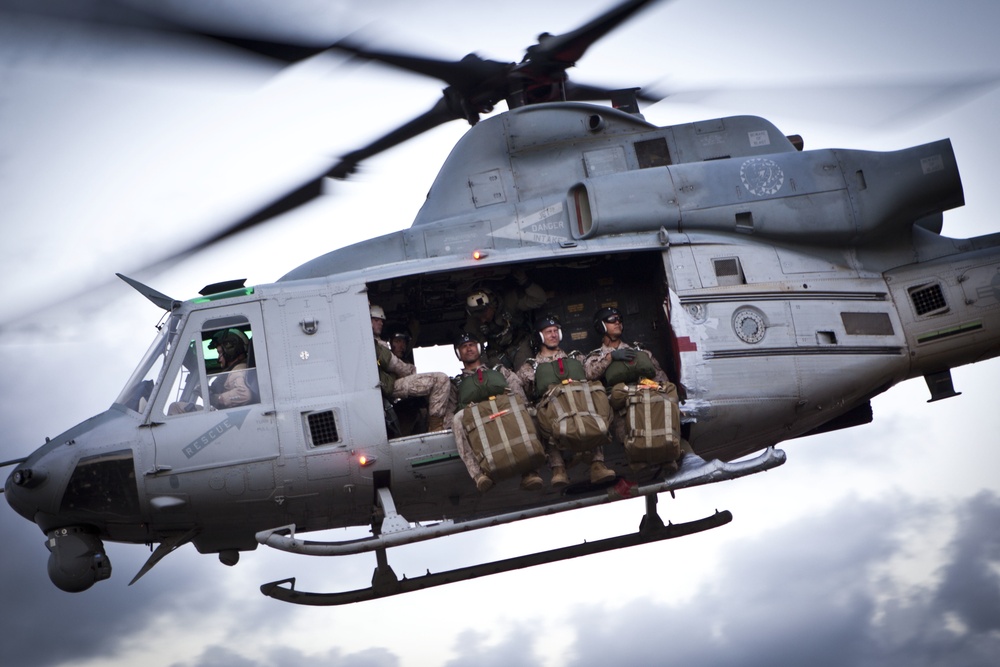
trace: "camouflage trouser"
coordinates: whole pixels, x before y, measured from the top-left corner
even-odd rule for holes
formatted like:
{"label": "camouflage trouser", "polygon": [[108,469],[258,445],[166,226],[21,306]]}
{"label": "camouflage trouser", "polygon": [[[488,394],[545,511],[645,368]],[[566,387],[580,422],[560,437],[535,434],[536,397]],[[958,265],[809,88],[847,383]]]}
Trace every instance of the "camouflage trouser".
{"label": "camouflage trouser", "polygon": [[564,455],[570,459],[570,464],[582,462],[588,465],[593,462],[604,462],[604,458],[603,447],[597,447],[593,451],[580,454],[577,458],[572,452],[565,452],[550,444],[547,447],[546,454],[550,468],[562,467],[567,468],[569,467],[565,460]]}
{"label": "camouflage trouser", "polygon": [[465,410],[459,410],[454,416],[452,420],[452,427],[457,449],[461,459],[465,465],[471,478],[474,480],[483,473],[472,449],[470,442],[463,426],[462,419]]}
{"label": "camouflage trouser", "polygon": [[394,399],[424,396],[428,397],[428,412],[430,416],[443,418],[445,414],[450,390],[450,382],[448,376],[440,372],[427,372],[414,374],[396,379],[392,395]]}

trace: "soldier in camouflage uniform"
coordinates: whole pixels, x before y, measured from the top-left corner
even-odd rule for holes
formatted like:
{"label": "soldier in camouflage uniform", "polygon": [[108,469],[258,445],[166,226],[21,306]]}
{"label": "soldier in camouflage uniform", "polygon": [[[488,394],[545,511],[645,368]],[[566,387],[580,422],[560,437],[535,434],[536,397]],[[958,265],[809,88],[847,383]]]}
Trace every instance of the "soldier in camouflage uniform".
{"label": "soldier in camouflage uniform", "polygon": [[[461,332],[454,343],[456,355],[463,364],[462,372],[452,379],[451,405],[458,407],[459,388],[463,379],[474,374],[479,368],[487,368],[481,356],[481,350],[479,342],[475,336],[468,332]],[[493,485],[493,480],[483,472],[475,456],[462,423],[464,410],[460,409],[453,416],[452,426],[459,455],[480,492],[487,492]],[[520,398],[527,406],[527,400],[520,380],[515,374],[503,365],[498,365],[493,369],[502,375],[510,392]],[[543,488],[543,481],[537,472],[532,471],[522,474],[520,486],[522,490],[533,491]]]}
{"label": "soldier in camouflage uniform", "polygon": [[[605,307],[597,310],[592,318],[595,331],[602,339],[601,347],[590,352],[584,361],[585,372],[588,380],[605,380],[604,375],[610,365],[615,361],[634,362],[639,351],[645,352],[652,365],[652,380],[661,383],[669,382],[667,376],[653,355],[637,346],[629,345],[622,340],[624,322],[621,312],[616,307]],[[620,442],[625,442],[625,419],[615,418],[612,423],[616,439]]]}
{"label": "soldier in camouflage uniform", "polygon": [[485,346],[483,353],[486,363],[491,366],[502,364],[514,371],[532,354],[531,343],[531,328],[528,313],[544,304],[548,297],[544,289],[530,280],[523,271],[516,271],[512,274],[519,288],[508,291],[501,295],[489,289],[476,290],[467,296],[466,305],[468,318],[463,330],[476,336]]}
{"label": "soldier in camouflage uniform", "polygon": [[[560,347],[562,336],[561,324],[555,316],[547,315],[538,320],[535,326],[540,343],[536,356],[529,359],[519,368],[517,374],[529,395],[537,396],[535,385],[536,368],[540,364],[579,354],[575,352],[568,354]],[[560,449],[546,442],[546,452],[552,472],[552,487],[559,488],[569,484],[566,462]],[[616,477],[616,473],[605,465],[603,447],[597,447],[593,452],[585,455],[590,465],[590,481],[595,484],[608,481]]]}
{"label": "soldier in camouflage uniform", "polygon": [[416,373],[416,367],[403,361],[392,353],[389,344],[379,338],[386,318],[384,311],[379,305],[371,305],[370,310],[372,327],[375,340],[380,379],[384,394],[393,399],[423,396],[428,397],[428,431],[444,431],[444,419],[447,408],[449,393],[449,377],[442,372]]}

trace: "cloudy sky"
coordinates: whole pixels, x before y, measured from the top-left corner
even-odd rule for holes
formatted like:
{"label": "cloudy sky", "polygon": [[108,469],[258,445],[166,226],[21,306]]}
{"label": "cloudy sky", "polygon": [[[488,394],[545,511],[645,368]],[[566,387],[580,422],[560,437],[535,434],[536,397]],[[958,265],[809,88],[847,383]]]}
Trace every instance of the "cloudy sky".
{"label": "cloudy sky", "polygon": [[[309,559],[259,549],[231,569],[184,546],[130,588],[127,584],[149,554],[142,546],[108,545],[115,574],[83,594],[63,594],[48,581],[43,533],[1,506],[4,657],[13,664],[47,666],[254,667],[319,661],[343,666],[492,665],[582,666],[609,664],[814,665],[993,665],[1000,650],[1000,416],[996,400],[1000,362],[989,361],[953,371],[960,397],[930,404],[923,381],[911,381],[874,400],[874,424],[786,444],[789,462],[772,472],[661,498],[660,516],[682,522],[728,508],[735,521],[707,534],[342,608],[299,608],[264,598],[259,584],[296,575],[303,590],[330,591],[367,586],[375,558]],[[431,106],[441,91],[438,83],[323,56],[286,70],[221,46],[175,35],[15,12],[23,2],[0,0],[0,278],[8,286],[0,303],[0,459],[13,459],[111,404],[151,339],[160,312],[111,274],[134,274],[166,294],[187,299],[205,284],[235,277],[266,284],[322,251],[409,226],[440,163],[465,128],[454,122],[369,162],[355,180],[331,185],[323,199],[268,226],[154,274],[141,268],[201,238],[322,169],[338,156]],[[945,234],[963,238],[1000,231],[994,212],[1000,90],[973,84],[1000,76],[1000,5],[990,0],[825,3],[818,9],[792,0],[678,0],[653,7],[589,51],[574,72],[576,80],[613,86],[649,85],[678,94],[644,111],[660,126],[746,112],[766,116],[786,132],[804,135],[806,146],[892,150],[949,136],[955,144],[967,205],[945,215]],[[515,61],[540,31],[566,32],[604,10],[603,0],[497,3],[372,1],[363,10],[332,0],[181,2],[157,3],[173,12],[204,4],[212,11],[183,19],[331,37],[361,29],[391,45],[456,59],[473,50],[485,57]],[[411,576],[632,531],[642,515],[642,501],[629,502],[402,548],[389,555],[396,574]]]}

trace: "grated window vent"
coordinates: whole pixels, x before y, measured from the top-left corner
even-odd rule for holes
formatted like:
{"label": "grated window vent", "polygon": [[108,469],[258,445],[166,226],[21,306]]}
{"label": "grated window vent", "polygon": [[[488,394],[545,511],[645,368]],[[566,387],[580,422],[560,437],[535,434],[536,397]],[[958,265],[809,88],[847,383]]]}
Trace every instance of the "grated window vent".
{"label": "grated window vent", "polygon": [[940,284],[935,284],[928,286],[924,286],[910,290],[910,294],[913,305],[918,316],[924,315],[947,308],[947,304],[944,298]]}
{"label": "grated window vent", "polygon": [[739,268],[737,260],[733,257],[728,259],[720,259],[714,260],[715,272],[717,277],[730,276],[739,275]]}
{"label": "grated window vent", "polygon": [[307,417],[311,439],[314,446],[318,446],[337,442],[339,438],[333,411],[324,411],[326,412],[309,413]]}
{"label": "grated window vent", "polygon": [[747,284],[738,258],[718,258],[712,260],[718,285],[723,286]]}

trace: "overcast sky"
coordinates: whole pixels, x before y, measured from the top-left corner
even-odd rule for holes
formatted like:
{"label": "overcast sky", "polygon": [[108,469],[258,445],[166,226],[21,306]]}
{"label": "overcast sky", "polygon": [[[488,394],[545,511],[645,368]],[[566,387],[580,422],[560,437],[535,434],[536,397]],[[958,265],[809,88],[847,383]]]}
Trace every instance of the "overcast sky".
{"label": "overcast sky", "polygon": [[[661,517],[682,522],[728,508],[735,521],[709,533],[342,608],[301,608],[263,597],[258,585],[296,575],[303,590],[330,591],[364,587],[370,580],[374,556],[311,560],[260,548],[231,569],[187,546],[168,556],[132,588],[126,585],[148,556],[145,547],[109,544],[114,576],[81,594],[63,594],[48,581],[43,533],[7,508],[0,506],[3,659],[22,666],[264,667],[320,662],[345,666],[508,665],[567,667],[614,664],[994,666],[1000,647],[1000,417],[996,399],[1000,362],[992,360],[953,371],[959,397],[931,404],[921,379],[905,383],[875,400],[872,425],[787,443],[788,463],[772,472],[661,498]],[[14,0],[0,0],[0,273],[7,288],[0,304],[0,459],[23,457],[50,437],[109,406],[152,338],[161,312],[111,275],[131,272],[167,295],[188,299],[207,283],[245,276],[250,284],[268,283],[321,252],[409,226],[437,169],[465,127],[455,122],[368,162],[356,179],[331,185],[325,198],[268,226],[153,275],[139,269],[228,223],[436,101],[439,83],[323,56],[286,70],[219,45],[135,29],[13,13]],[[970,83],[1000,75],[1000,5],[992,0],[808,3],[786,0],[675,0],[647,10],[590,51],[571,74],[579,81],[613,86],[654,85],[664,92],[725,89],[729,94],[680,94],[645,110],[647,120],[663,125],[745,113],[765,115],[785,132],[803,134],[807,148],[897,149],[950,136],[965,186],[966,206],[944,216],[947,236],[968,237],[1000,231],[994,208],[1000,91]],[[484,57],[516,61],[539,32],[565,33],[603,11],[610,2],[369,2],[363,10],[330,0],[183,2],[157,3],[177,11],[204,4],[212,9],[204,20],[333,37],[360,29],[393,45],[453,59],[475,50]],[[412,576],[633,531],[644,509],[638,500],[401,548],[388,555],[396,574]],[[90,290],[99,295],[29,316],[39,305]],[[956,86],[922,98],[909,84],[931,80]]]}

